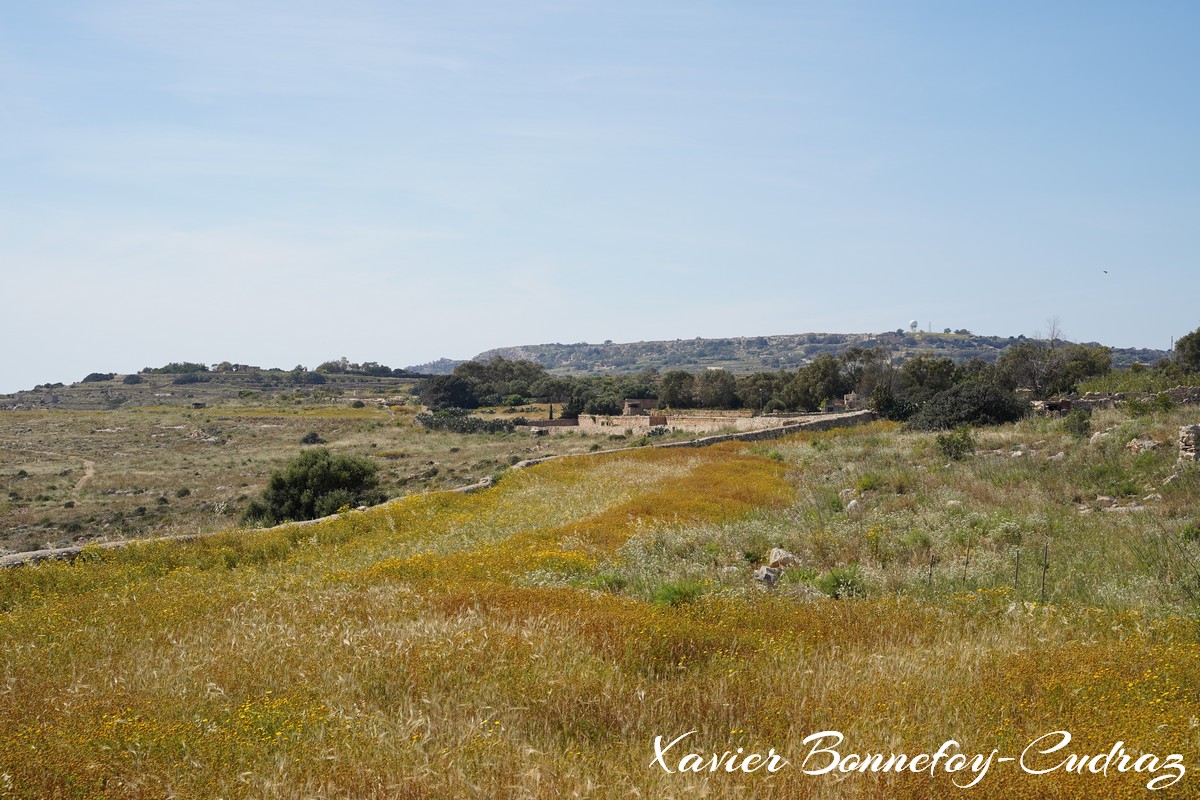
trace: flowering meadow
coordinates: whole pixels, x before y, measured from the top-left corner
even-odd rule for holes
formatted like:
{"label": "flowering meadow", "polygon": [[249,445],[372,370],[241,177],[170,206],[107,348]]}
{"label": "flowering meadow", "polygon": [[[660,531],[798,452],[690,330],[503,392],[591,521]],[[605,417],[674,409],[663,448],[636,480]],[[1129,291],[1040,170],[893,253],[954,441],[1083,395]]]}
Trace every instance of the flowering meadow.
{"label": "flowering meadow", "polygon": [[[1176,468],[1171,436],[1189,417],[1181,410],[1134,418],[1108,410],[1092,420],[1107,435],[1091,442],[1049,418],[981,430],[968,457],[948,460],[932,435],[904,432],[886,423],[764,442],[575,456],[505,473],[494,488],[474,493],[429,493],[311,525],[227,532],[187,542],[148,542],[0,573],[0,797],[29,798],[737,798],[1071,798],[1200,797],[1200,476]],[[950,739],[963,754],[1019,758],[1039,736],[1069,730],[1072,741],[1056,753],[992,764],[971,789],[971,771],[817,771],[831,756],[811,753],[810,734],[839,731],[841,754],[933,754]],[[787,761],[780,769],[678,769],[687,752],[709,759],[773,751]],[[770,583],[754,578],[777,547],[795,557]],[[1121,742],[1126,757],[1071,770],[1064,760],[1109,754]],[[1167,755],[1179,754],[1187,773],[1160,789],[1168,782]],[[1137,454],[1124,445],[1136,437],[1158,444]],[[685,737],[656,762],[659,745]]]}

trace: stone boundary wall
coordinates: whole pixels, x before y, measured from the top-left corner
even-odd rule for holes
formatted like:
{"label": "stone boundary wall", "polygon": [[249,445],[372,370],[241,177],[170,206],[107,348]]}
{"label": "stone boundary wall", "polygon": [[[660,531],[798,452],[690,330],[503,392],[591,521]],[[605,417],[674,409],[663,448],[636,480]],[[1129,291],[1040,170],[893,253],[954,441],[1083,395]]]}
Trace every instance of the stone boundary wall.
{"label": "stone boundary wall", "polygon": [[1081,396],[1069,396],[1065,398],[1071,401],[1071,407],[1076,408],[1088,407],[1093,408],[1113,408],[1115,404],[1132,399],[1151,400],[1159,395],[1166,395],[1176,405],[1193,405],[1200,404],[1200,387],[1178,386],[1158,392],[1121,392],[1113,393],[1091,392],[1086,393]]}
{"label": "stone boundary wall", "polygon": [[663,448],[678,447],[701,447],[728,441],[760,441],[780,438],[794,433],[806,431],[821,431],[841,427],[851,427],[868,423],[876,419],[875,413],[868,410],[854,412],[820,415],[824,418],[795,422],[776,427],[764,428],[742,432],[712,436],[690,441],[660,444],[654,446]]}
{"label": "stone boundary wall", "polygon": [[578,420],[578,429],[587,432],[611,432],[615,430],[631,433],[643,432],[660,425],[669,429],[696,432],[705,432],[731,427],[737,431],[755,431],[829,417],[828,414],[813,413],[771,416],[668,414],[663,424],[659,415],[623,416],[591,415],[581,414]]}
{"label": "stone boundary wall", "polygon": [[[711,436],[689,441],[650,445],[657,448],[692,447],[702,447],[729,441],[760,441],[780,438],[795,433],[807,431],[821,431],[841,427],[851,427],[868,423],[877,418],[874,412],[866,410],[845,413],[812,415],[819,418],[792,422],[784,425],[756,430]],[[524,468],[560,458],[617,453],[633,450],[639,448],[618,448],[586,454],[554,455],[521,461],[515,464],[513,468]]]}
{"label": "stone boundary wall", "polygon": [[1200,424],[1194,425],[1182,426],[1179,431],[1178,445],[1179,451],[1179,458],[1184,461],[1197,462],[1200,458]]}

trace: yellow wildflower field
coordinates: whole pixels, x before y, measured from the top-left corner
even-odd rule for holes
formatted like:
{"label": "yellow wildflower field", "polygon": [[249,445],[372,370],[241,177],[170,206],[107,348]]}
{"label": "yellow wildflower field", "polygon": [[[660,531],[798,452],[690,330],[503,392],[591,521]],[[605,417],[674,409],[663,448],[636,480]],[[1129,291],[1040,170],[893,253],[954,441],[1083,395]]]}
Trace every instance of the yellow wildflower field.
{"label": "yellow wildflower field", "polygon": [[[1045,438],[1041,453],[1064,448],[1064,460],[976,458],[946,466],[926,437],[879,425],[751,445],[658,449],[565,458],[506,474],[494,488],[471,494],[420,494],[334,520],[264,531],[232,531],[190,542],[148,543],[0,573],[0,797],[684,798],[1200,797],[1200,630],[1185,590],[1190,551],[1162,544],[1186,524],[1197,481],[1186,475],[1162,488],[1160,506],[1135,514],[1080,514],[1074,497],[1119,469],[1132,480],[1156,476],[1167,464],[1073,441],[1041,421],[986,432],[986,446]],[[778,545],[798,558],[771,586],[752,577]],[[912,768],[881,768],[893,754],[905,754]],[[1170,754],[1179,755],[1185,773],[1171,784]],[[845,489],[859,497],[861,511],[846,511]],[[1177,419],[1149,425],[1164,436]]]}

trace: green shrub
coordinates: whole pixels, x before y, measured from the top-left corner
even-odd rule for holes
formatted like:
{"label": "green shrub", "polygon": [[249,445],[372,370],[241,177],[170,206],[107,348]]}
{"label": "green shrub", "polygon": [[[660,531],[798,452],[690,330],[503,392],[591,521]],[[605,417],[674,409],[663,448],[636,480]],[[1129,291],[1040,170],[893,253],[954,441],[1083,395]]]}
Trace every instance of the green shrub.
{"label": "green shrub", "polygon": [[325,440],[315,431],[311,431],[307,433],[299,440],[301,445],[311,445],[324,444]]}
{"label": "green shrub", "polygon": [[313,519],[333,513],[342,506],[371,505],[382,502],[383,496],[378,490],[377,466],[367,459],[355,456],[333,455],[328,449],[320,448],[303,452],[288,464],[283,471],[274,473],[259,499],[252,501],[243,516],[244,523],[274,524],[280,521]]}
{"label": "green shrub", "polygon": [[176,490],[175,495],[178,498],[183,498],[189,496],[191,492],[189,488],[185,487],[182,487]]}
{"label": "green shrub", "polygon": [[1181,531],[1181,536],[1185,542],[1200,542],[1200,522],[1193,521],[1186,524]]}
{"label": "green shrub", "polygon": [[880,474],[871,472],[863,474],[856,480],[855,487],[859,493],[864,493],[870,491],[876,491],[882,489],[887,483],[884,477]]}
{"label": "green shrub", "polygon": [[1091,433],[1091,416],[1092,412],[1091,408],[1086,407],[1073,409],[1063,420],[1062,425],[1064,430],[1073,435],[1080,437],[1088,437]]}
{"label": "green shrub", "polygon": [[91,373],[82,379],[81,383],[100,382],[111,381],[115,377],[114,373]]}
{"label": "green shrub", "polygon": [[704,587],[699,581],[686,579],[664,584],[654,593],[654,602],[659,605],[666,605],[675,607],[691,603],[704,593]]}
{"label": "green shrub", "polygon": [[862,596],[866,595],[866,586],[861,574],[861,570],[857,564],[851,564],[845,567],[835,567],[820,576],[815,583],[816,587],[823,593],[834,599]]}
{"label": "green shrub", "polygon": [[478,417],[471,416],[468,410],[456,408],[417,415],[414,420],[428,430],[437,430],[458,433],[510,433],[518,426],[527,425],[527,420],[522,417],[507,419],[484,420]]}
{"label": "green shrub", "polygon": [[931,397],[913,416],[908,424],[910,428],[918,430],[947,430],[963,425],[991,425],[1017,421],[1027,415],[1030,409],[1028,402],[1021,400],[1014,392],[995,383],[984,381],[971,381],[954,386]]}
{"label": "green shrub", "polygon": [[351,403],[351,407],[356,409],[360,409],[365,407],[365,403],[361,400],[356,400]]}
{"label": "green shrub", "polygon": [[974,453],[976,444],[972,430],[969,425],[960,425],[952,432],[945,434],[939,434],[936,438],[936,442],[939,452],[946,457],[956,461],[961,460]]}
{"label": "green shrub", "polygon": [[135,385],[143,382],[143,378],[137,374],[129,374],[122,379],[122,383],[126,385]]}

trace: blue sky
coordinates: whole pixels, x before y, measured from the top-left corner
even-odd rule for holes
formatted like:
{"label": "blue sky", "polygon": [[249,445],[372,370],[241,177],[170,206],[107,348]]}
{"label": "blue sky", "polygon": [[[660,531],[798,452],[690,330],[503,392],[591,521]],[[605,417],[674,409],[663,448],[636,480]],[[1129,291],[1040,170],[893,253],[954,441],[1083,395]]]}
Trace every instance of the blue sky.
{"label": "blue sky", "polygon": [[1197,256],[1200,251],[1200,51],[1194,46],[1200,7],[1193,3],[741,2],[313,2],[309,0],[65,0],[0,5],[0,392],[178,360],[308,366],[340,356],[401,366],[508,344],[890,330],[913,320],[988,334],[1031,336],[1057,315],[1067,338],[1160,348],[1200,325]]}

